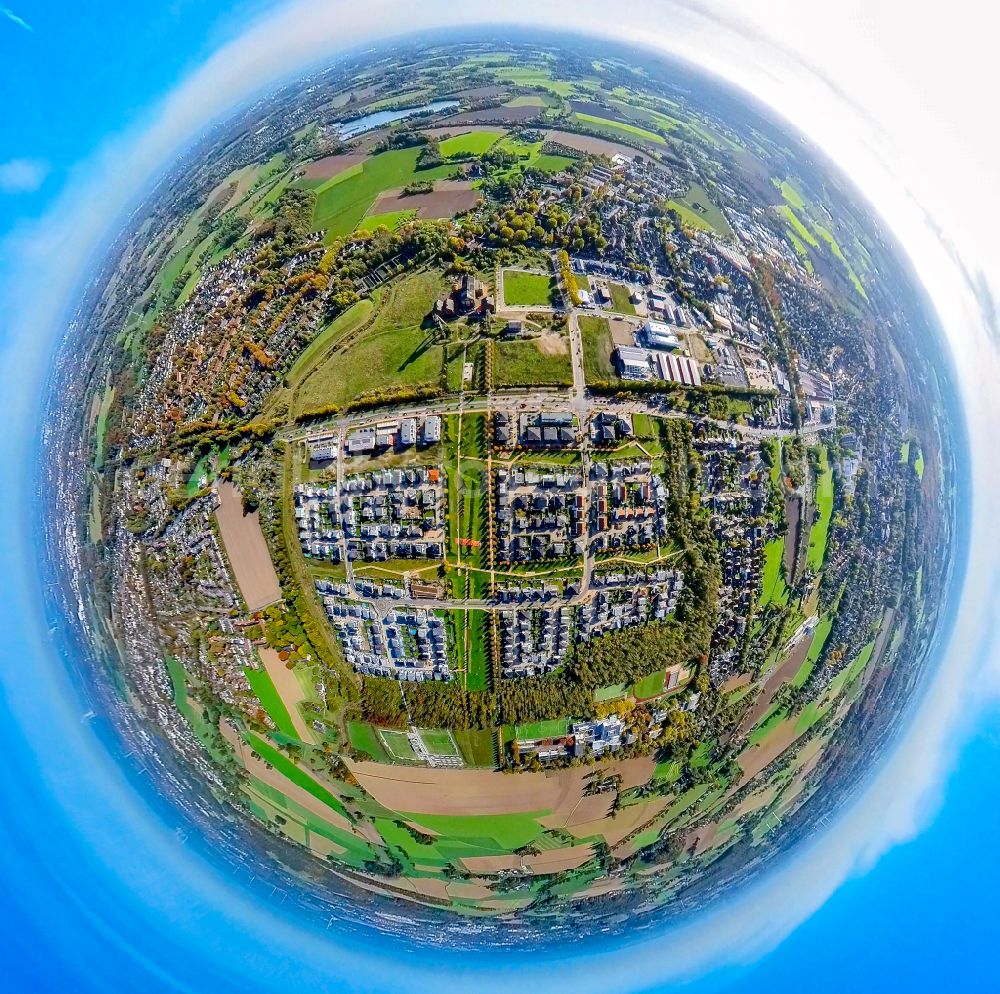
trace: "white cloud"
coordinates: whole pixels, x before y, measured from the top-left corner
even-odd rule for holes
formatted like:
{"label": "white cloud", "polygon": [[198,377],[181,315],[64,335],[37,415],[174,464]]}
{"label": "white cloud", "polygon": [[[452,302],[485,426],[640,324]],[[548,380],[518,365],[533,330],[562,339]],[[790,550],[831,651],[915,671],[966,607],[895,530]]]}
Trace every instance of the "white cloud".
{"label": "white cloud", "polygon": [[[352,4],[299,0],[270,13],[212,56],[168,97],[141,132],[121,138],[78,172],[46,221],[17,235],[3,248],[20,263],[10,286],[45,285],[46,295],[11,294],[6,311],[13,319],[14,338],[1,346],[37,357],[34,366],[0,360],[10,419],[0,441],[0,462],[26,437],[43,362],[26,344],[58,331],[75,288],[119,218],[170,156],[250,91],[348,46],[415,29],[505,21],[579,30],[682,56],[738,84],[778,110],[845,169],[879,210],[907,252],[941,316],[958,368],[974,457],[972,544],[968,582],[956,631],[939,670],[928,681],[899,743],[856,800],[808,850],[703,921],[656,940],[646,956],[603,954],[560,965],[559,985],[620,991],[694,973],[709,964],[743,960],[776,943],[826,899],[839,883],[924,826],[974,710],[969,706],[983,686],[995,693],[1000,677],[994,622],[1000,554],[990,503],[998,488],[995,431],[1000,363],[984,329],[982,312],[955,258],[1000,300],[997,259],[1000,206],[992,197],[994,164],[1000,157],[997,135],[981,123],[991,119],[991,88],[980,75],[994,37],[976,0],[952,0],[949,18],[918,17],[902,2],[855,0],[821,9],[795,0],[746,0],[738,6],[718,3],[684,5],[641,0],[629,5],[627,18],[603,0],[542,3],[511,0],[502,9],[432,0],[421,5],[394,0]],[[147,889],[147,899],[191,907],[190,921],[177,912],[176,928],[197,928],[198,909],[225,917],[231,927],[218,931],[221,957],[240,958],[224,937],[257,935],[276,952],[287,942],[286,970],[337,965],[338,939],[307,943],[292,926],[219,881],[183,877],[183,895],[165,857],[158,885]],[[73,814],[93,831],[93,851],[115,867],[123,847],[109,844],[95,794],[107,789],[94,783]],[[400,989],[421,989],[450,974],[434,959],[435,977],[415,969],[399,979]],[[524,964],[514,973],[489,979],[491,990],[530,988]],[[550,962],[534,978],[540,990],[554,983]],[[10,695],[13,716],[29,705]],[[941,71],[948,50],[963,54]],[[136,848],[152,861],[157,846]],[[459,982],[463,966],[457,964],[449,980]],[[944,35],[962,30],[954,47]],[[155,838],[155,824],[141,830]]]}
{"label": "white cloud", "polygon": [[0,14],[15,25],[29,32],[33,32],[34,28],[25,20],[9,8],[4,6],[0,6]]}
{"label": "white cloud", "polygon": [[43,183],[50,171],[50,166],[48,162],[39,159],[19,158],[0,163],[0,192],[10,194],[35,192]]}

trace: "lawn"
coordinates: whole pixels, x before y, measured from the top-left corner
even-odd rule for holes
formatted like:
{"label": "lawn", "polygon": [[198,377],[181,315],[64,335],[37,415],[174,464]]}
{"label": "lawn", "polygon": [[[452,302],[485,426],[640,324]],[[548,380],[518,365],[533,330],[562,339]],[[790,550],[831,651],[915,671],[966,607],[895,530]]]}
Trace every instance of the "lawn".
{"label": "lawn", "polygon": [[633,316],[636,312],[635,308],[630,299],[630,292],[628,288],[622,284],[610,282],[608,285],[611,296],[611,310],[620,313]]}
{"label": "lawn", "polygon": [[460,158],[481,155],[487,151],[502,137],[500,133],[494,131],[478,130],[455,136],[440,142],[439,148],[442,156],[446,158]]}
{"label": "lawn", "polygon": [[397,386],[437,386],[443,366],[443,346],[434,341],[433,330],[422,325],[443,285],[442,277],[434,271],[420,271],[392,284],[380,299],[376,319],[363,335],[343,350],[329,353],[301,385],[297,399],[297,410],[301,412],[334,404],[343,405],[367,393]]}
{"label": "lawn", "polygon": [[356,167],[346,171],[317,187],[314,226],[317,230],[326,230],[328,238],[350,234],[363,219],[381,193],[391,189],[401,188],[416,179],[433,181],[451,176],[455,166],[447,164],[417,171],[416,164],[421,149],[407,148],[387,151],[370,157]]}
{"label": "lawn", "polygon": [[826,446],[820,448],[819,469],[816,482],[816,502],[817,516],[810,530],[807,566],[816,573],[822,568],[825,556],[829,530],[832,516],[834,491],[832,468],[829,463]]}
{"label": "lawn", "polygon": [[922,449],[918,449],[916,457],[913,464],[914,470],[921,481],[925,470],[925,463]]}
{"label": "lawn", "polygon": [[607,320],[601,317],[583,316],[578,319],[582,339],[585,380],[588,383],[618,379],[612,358],[614,346]]}
{"label": "lawn", "polygon": [[464,760],[469,766],[495,767],[496,763],[494,733],[490,730],[456,730],[451,732]]}
{"label": "lawn", "polygon": [[564,342],[565,351],[557,354],[542,351],[535,340],[521,341],[501,341],[496,343],[495,361],[493,372],[493,381],[495,387],[540,386],[570,386],[573,380],[571,360],[568,344]]}
{"label": "lawn", "polygon": [[638,139],[660,145],[666,144],[665,140],[661,135],[633,125],[585,113],[577,113],[573,116],[578,122],[588,125],[597,130],[610,133],[617,136],[625,136]]}
{"label": "lawn", "polygon": [[488,657],[486,631],[488,623],[488,616],[486,612],[480,611],[466,612],[468,625],[469,651],[467,663],[466,688],[471,691],[482,691],[486,689],[489,662]]}
{"label": "lawn", "polygon": [[505,305],[513,307],[545,307],[554,306],[560,300],[555,276],[506,268],[502,274],[503,298]]}
{"label": "lawn", "polygon": [[312,370],[341,336],[352,331],[363,323],[370,315],[375,307],[371,298],[365,298],[354,304],[321,329],[299,356],[287,374],[286,379],[292,387],[297,386]]}
{"label": "lawn", "polygon": [[289,713],[270,677],[265,670],[245,669],[245,673],[252,689],[263,707],[270,717],[279,731],[295,740],[299,740],[299,735],[295,728]]}

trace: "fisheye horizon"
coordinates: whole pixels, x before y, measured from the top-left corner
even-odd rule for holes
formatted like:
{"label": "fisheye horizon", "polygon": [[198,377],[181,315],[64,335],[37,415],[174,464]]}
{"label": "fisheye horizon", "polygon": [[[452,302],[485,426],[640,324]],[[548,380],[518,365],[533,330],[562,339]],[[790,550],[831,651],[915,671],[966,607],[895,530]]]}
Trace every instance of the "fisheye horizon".
{"label": "fisheye horizon", "polygon": [[[810,139],[827,169],[830,163],[869,199],[935,310],[951,354],[938,353],[943,365],[953,363],[964,412],[954,415],[956,515],[950,590],[924,675],[900,718],[890,747],[823,827],[750,885],[692,917],[624,934],[593,950],[535,949],[530,957],[497,944],[486,963],[447,947],[447,938],[430,944],[431,960],[416,967],[404,962],[405,941],[391,958],[377,962],[375,949],[383,930],[392,928],[392,911],[377,907],[375,929],[358,922],[353,946],[343,920],[324,930],[260,904],[260,886],[220,874],[209,844],[188,841],[183,822],[161,798],[153,811],[110,726],[80,720],[80,693],[51,644],[72,652],[72,641],[52,632],[36,601],[37,580],[17,586],[5,614],[24,619],[15,630],[20,653],[42,661],[31,685],[20,672],[4,675],[5,691],[15,726],[22,728],[40,779],[61,796],[36,799],[95,862],[93,882],[108,880],[126,904],[137,879],[147,879],[154,890],[137,921],[174,910],[177,941],[195,942],[195,922],[215,920],[218,938],[198,954],[217,991],[237,987],[236,972],[222,972],[239,935],[296,952],[281,970],[304,981],[311,971],[357,970],[357,988],[425,989],[438,977],[451,984],[478,973],[495,989],[553,985],[552,970],[587,989],[638,990],[748,963],[776,946],[849,878],[872,867],[887,850],[918,833],[934,812],[945,773],[978,714],[967,706],[973,682],[992,691],[980,707],[985,711],[1000,685],[1000,658],[990,608],[997,598],[996,539],[988,528],[988,495],[997,473],[983,458],[996,401],[979,387],[998,364],[989,336],[991,286],[972,263],[960,235],[920,198],[918,182],[896,182],[893,157],[874,119],[859,120],[849,98],[774,45],[770,72],[755,71],[748,56],[770,43],[744,34],[723,10],[648,3],[648,18],[668,8],[674,17],[670,37],[621,25],[610,27],[598,6],[584,3],[574,17],[581,34],[558,31],[559,10],[534,11],[511,3],[513,28],[553,30],[541,44],[593,46],[600,37],[650,56],[664,54],[721,81]],[[161,184],[179,153],[188,156],[230,115],[297,77],[368,45],[389,52],[420,38],[450,43],[430,22],[447,20],[444,9],[414,11],[392,3],[354,19],[344,31],[341,10],[302,2],[263,14],[245,33],[225,43],[171,93],[144,125],[113,141],[72,177],[76,188],[34,224],[21,225],[5,239],[21,258],[5,265],[3,292],[13,319],[1,344],[13,428],[1,443],[10,465],[30,466],[36,454],[27,446],[50,351],[38,345],[38,328],[55,344],[82,285],[93,280],[123,220]],[[29,494],[15,492],[4,514],[5,548],[24,576],[34,577],[36,555]],[[450,34],[486,39],[501,27],[482,12],[450,18]],[[65,731],[60,749],[31,731],[41,700]],[[43,299],[18,300],[11,291],[23,280],[52,288]],[[109,842],[108,825],[141,845],[124,850]],[[381,27],[390,7],[398,29],[385,38]],[[636,960],[636,951],[655,947],[670,954]],[[62,226],[70,209],[77,223],[67,242]],[[712,47],[703,43],[706,22],[718,32]],[[798,103],[787,95],[790,79],[802,88]],[[804,104],[823,99],[826,116]],[[497,977],[496,968],[518,971]]]}

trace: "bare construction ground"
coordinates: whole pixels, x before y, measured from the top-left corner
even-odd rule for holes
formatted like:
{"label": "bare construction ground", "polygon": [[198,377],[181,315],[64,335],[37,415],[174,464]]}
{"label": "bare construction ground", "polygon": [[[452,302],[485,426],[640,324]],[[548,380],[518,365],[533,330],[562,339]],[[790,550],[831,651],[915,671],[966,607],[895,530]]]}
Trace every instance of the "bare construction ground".
{"label": "bare construction ground", "polygon": [[217,487],[221,503],[216,515],[224,546],[237,582],[249,611],[257,611],[281,600],[281,589],[259,521],[258,512],[244,515],[242,494],[231,482],[223,481]]}

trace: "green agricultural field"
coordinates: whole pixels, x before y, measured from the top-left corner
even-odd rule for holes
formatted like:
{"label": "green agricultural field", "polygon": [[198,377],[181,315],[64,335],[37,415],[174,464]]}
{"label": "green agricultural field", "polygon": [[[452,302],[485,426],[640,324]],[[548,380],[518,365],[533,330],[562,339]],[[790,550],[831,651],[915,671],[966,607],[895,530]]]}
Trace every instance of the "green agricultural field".
{"label": "green agricultural field", "polygon": [[573,115],[577,121],[601,132],[609,133],[613,136],[625,136],[659,145],[665,145],[666,141],[661,135],[634,125],[608,119],[585,113],[577,113]]}
{"label": "green agricultural field", "polygon": [[794,233],[800,241],[813,248],[819,248],[819,243],[817,239],[810,229],[805,226],[791,206],[786,204],[779,208],[780,213],[783,215]]}
{"label": "green agricultural field", "polygon": [[732,237],[733,233],[726,218],[711,199],[705,188],[694,182],[682,198],[668,200],[667,207],[675,211],[680,215],[682,222],[693,227],[714,231],[726,237]]}
{"label": "green agricultural field", "polygon": [[567,81],[553,79],[550,71],[545,69],[528,67],[514,67],[504,66],[497,68],[490,67],[491,72],[498,78],[524,87],[549,90],[561,97],[568,97],[573,93],[576,87],[574,83]]}
{"label": "green agricultural field", "polygon": [[540,386],[570,386],[573,381],[571,358],[568,343],[564,339],[554,344],[563,346],[564,351],[557,353],[543,351],[537,340],[515,341],[501,341],[496,343],[495,360],[493,370],[493,383],[497,387]]}
{"label": "green agricultural field", "polygon": [[749,738],[748,742],[751,747],[762,742],[768,735],[787,715],[785,710],[775,705],[764,717],[753,730]]}
{"label": "green agricultural field", "polygon": [[925,470],[925,463],[923,453],[921,449],[918,449],[916,457],[913,464],[914,470],[921,481]]}
{"label": "green agricultural field", "polygon": [[809,569],[818,572],[823,566],[832,514],[834,491],[832,468],[829,463],[827,450],[825,446],[820,449],[819,469],[816,482],[816,504],[817,516],[810,530],[807,563]]}
{"label": "green agricultural field", "polygon": [[533,95],[515,97],[505,103],[504,106],[509,107],[523,107],[527,106],[534,107],[541,107],[546,106],[546,102],[541,96]]}
{"label": "green agricultural field", "polygon": [[791,207],[797,210],[803,210],[806,206],[805,199],[793,184],[788,179],[780,181],[776,179],[773,182],[779,189],[783,197]]}
{"label": "green agricultural field", "polygon": [[465,158],[481,155],[490,149],[502,136],[500,132],[485,130],[477,130],[449,138],[441,141],[439,146],[441,154],[446,158]]}
{"label": "green agricultural field", "polygon": [[247,735],[247,740],[251,747],[267,762],[293,782],[310,793],[333,810],[346,817],[347,813],[342,803],[306,771],[300,767],[292,760],[260,737],[251,733]]}
{"label": "green agricultural field", "polygon": [[376,318],[364,334],[344,350],[327,355],[301,385],[297,398],[297,412],[333,405],[343,405],[365,394],[391,386],[436,386],[443,367],[443,346],[435,341],[432,328],[423,325],[445,283],[437,272],[427,270],[415,273],[394,284],[380,299]]}
{"label": "green agricultural field", "polygon": [[105,453],[105,442],[108,420],[115,393],[114,387],[109,384],[105,389],[101,398],[95,431],[95,456],[94,463],[95,469],[99,471],[103,468]]}
{"label": "green agricultural field", "polygon": [[796,688],[802,687],[808,679],[818,660],[829,637],[833,625],[834,615],[828,615],[821,619],[816,626],[807,656],[791,681],[791,685]]}
{"label": "green agricultural field", "polygon": [[361,231],[374,231],[380,227],[384,227],[392,231],[413,220],[416,216],[416,211],[411,209],[365,216],[358,224],[356,230]]}
{"label": "green agricultural field", "polygon": [[785,537],[781,536],[766,543],[764,551],[764,563],[762,573],[762,588],[758,608],[762,610],[771,604],[777,604],[783,606],[787,604],[790,593],[783,575],[783,562],[785,543]]}
{"label": "green agricultural field", "polygon": [[278,730],[293,739],[299,738],[289,713],[267,672],[263,670],[245,669],[245,674],[252,689],[264,709],[271,718]]}
{"label": "green agricultural field", "polygon": [[477,815],[457,816],[399,812],[403,817],[440,835],[449,839],[481,840],[494,843],[502,851],[509,852],[521,848],[536,839],[543,830],[536,820],[547,815],[548,811],[495,815]]}
{"label": "green agricultural field", "polygon": [[388,190],[402,187],[417,179],[431,181],[448,177],[454,170],[454,166],[448,164],[418,171],[416,164],[420,151],[417,147],[387,151],[373,156],[357,166],[342,173],[318,187],[314,219],[315,229],[326,231],[328,238],[346,235],[353,231],[366,215],[379,195]]}
{"label": "green agricultural field", "polygon": [[554,306],[560,300],[557,282],[555,276],[506,268],[502,274],[503,299],[506,306],[515,307],[545,307]]}
{"label": "green agricultural field", "polygon": [[582,338],[585,381],[591,382],[614,380],[618,378],[612,357],[614,346],[608,322],[605,318],[593,316],[581,316],[578,320]]}

